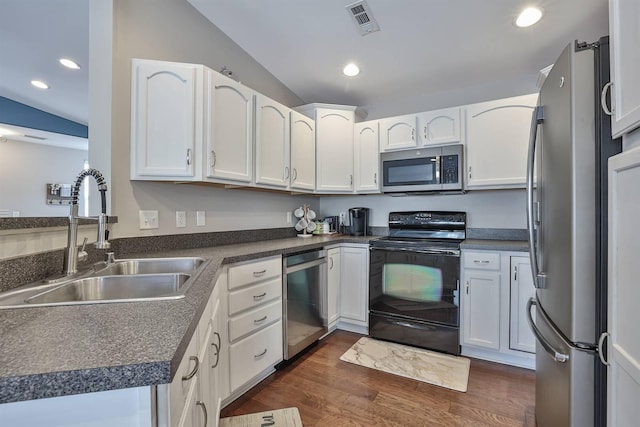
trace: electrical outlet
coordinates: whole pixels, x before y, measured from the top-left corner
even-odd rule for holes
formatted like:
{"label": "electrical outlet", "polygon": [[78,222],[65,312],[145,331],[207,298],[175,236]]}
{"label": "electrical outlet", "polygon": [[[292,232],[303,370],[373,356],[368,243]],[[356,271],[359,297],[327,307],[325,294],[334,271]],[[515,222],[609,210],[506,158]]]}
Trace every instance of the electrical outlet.
{"label": "electrical outlet", "polygon": [[286,220],[287,224],[291,224],[292,222],[292,213],[290,212],[286,212]]}
{"label": "electrical outlet", "polygon": [[196,226],[200,227],[205,226],[205,211],[196,211]]}
{"label": "electrical outlet", "polygon": [[176,211],[176,227],[179,228],[185,228],[187,224],[186,217],[186,212],[184,211]]}
{"label": "electrical outlet", "polygon": [[140,210],[139,213],[139,229],[155,229],[159,228],[158,211],[156,210]]}

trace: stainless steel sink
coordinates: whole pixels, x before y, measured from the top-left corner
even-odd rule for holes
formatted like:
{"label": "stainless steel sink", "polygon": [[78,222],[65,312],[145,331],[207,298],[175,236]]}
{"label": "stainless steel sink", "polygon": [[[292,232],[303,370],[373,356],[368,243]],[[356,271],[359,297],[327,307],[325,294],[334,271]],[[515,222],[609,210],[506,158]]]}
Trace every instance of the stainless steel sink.
{"label": "stainless steel sink", "polygon": [[127,275],[92,277],[73,281],[25,299],[25,303],[32,304],[70,303],[94,302],[100,301],[104,302],[128,300],[172,299],[179,298],[184,294],[178,293],[191,276],[180,272],[179,274],[163,274]]}
{"label": "stainless steel sink", "polygon": [[117,275],[128,275],[153,274],[188,272],[196,270],[204,263],[205,259],[196,257],[177,257],[173,258],[154,258],[118,260],[97,271],[96,275],[102,276]]}
{"label": "stainless steel sink", "polygon": [[62,305],[167,300],[183,298],[188,288],[205,267],[206,260],[198,257],[176,257],[172,258],[124,259],[108,264],[95,265],[95,271],[83,274],[81,278],[71,277],[66,281],[57,280],[46,284],[41,282],[25,285],[10,291],[0,292],[0,309]]}

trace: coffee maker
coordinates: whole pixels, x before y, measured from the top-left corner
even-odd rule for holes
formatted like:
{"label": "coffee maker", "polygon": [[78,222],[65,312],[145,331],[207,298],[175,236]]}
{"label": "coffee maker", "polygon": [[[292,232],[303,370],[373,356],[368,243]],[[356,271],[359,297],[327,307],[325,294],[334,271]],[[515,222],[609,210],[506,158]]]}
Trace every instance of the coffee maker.
{"label": "coffee maker", "polygon": [[367,234],[369,219],[369,208],[362,207],[349,208],[350,230],[350,235],[355,236],[366,236]]}

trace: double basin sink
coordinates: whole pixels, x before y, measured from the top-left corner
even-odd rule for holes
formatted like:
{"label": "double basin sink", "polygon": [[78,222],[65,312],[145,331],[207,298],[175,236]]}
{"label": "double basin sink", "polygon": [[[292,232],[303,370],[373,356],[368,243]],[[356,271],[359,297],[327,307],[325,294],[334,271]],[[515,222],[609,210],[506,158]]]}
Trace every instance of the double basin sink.
{"label": "double basin sink", "polygon": [[171,258],[128,259],[118,260],[111,263],[98,263],[91,270],[73,278],[57,280],[52,283],[43,284],[43,282],[26,285],[11,291],[0,293],[0,309],[79,304],[92,304],[96,303],[167,300],[183,298],[189,286],[205,266],[205,259],[197,257],[177,257]]}

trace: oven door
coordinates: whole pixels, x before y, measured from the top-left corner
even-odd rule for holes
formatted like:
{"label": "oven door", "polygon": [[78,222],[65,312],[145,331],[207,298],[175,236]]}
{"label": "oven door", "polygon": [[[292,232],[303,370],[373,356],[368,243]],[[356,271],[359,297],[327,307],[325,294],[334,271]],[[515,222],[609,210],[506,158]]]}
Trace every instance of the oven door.
{"label": "oven door", "polygon": [[370,257],[370,313],[455,327],[459,327],[459,282],[460,260],[459,253],[435,253],[404,248],[380,248],[372,247]]}

